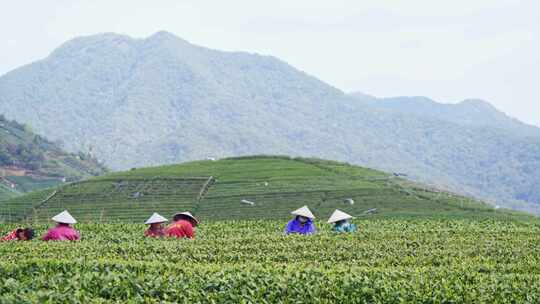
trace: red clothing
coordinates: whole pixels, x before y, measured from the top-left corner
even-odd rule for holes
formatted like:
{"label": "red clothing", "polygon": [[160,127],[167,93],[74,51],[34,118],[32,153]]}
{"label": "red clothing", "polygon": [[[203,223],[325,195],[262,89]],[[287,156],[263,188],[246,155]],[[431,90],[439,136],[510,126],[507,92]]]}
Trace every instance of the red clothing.
{"label": "red clothing", "polygon": [[144,236],[149,237],[163,237],[165,234],[164,228],[163,230],[162,228],[156,229],[149,228],[144,232]]}
{"label": "red clothing", "polygon": [[17,229],[14,230],[10,232],[0,239],[0,241],[9,241],[18,240],[17,231]]}
{"label": "red clothing", "polygon": [[79,240],[80,237],[78,232],[74,229],[68,225],[60,224],[55,227],[50,229],[49,229],[42,239],[44,241],[54,240],[61,241],[69,240],[70,241],[74,241]]}
{"label": "red clothing", "polygon": [[168,226],[165,232],[166,236],[170,237],[183,238],[194,238],[194,232],[192,223],[190,221],[181,219],[175,222]]}

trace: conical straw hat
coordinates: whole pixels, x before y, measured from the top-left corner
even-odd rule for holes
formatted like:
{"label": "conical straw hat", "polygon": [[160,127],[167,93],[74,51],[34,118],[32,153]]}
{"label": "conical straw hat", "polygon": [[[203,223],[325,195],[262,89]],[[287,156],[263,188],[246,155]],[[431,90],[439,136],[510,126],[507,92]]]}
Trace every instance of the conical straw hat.
{"label": "conical straw hat", "polygon": [[337,209],[336,209],[331,216],[327,222],[328,223],[334,223],[339,221],[348,219],[353,218],[352,216],[344,212]]}
{"label": "conical straw hat", "polygon": [[296,210],[291,212],[291,214],[295,215],[302,216],[312,219],[316,218],[307,206],[304,206]]}
{"label": "conical straw hat", "polygon": [[78,222],[76,221],[67,210],[64,210],[64,211],[60,213],[53,217],[52,216],[52,220],[58,223],[70,224],[74,224]]}
{"label": "conical straw hat", "polygon": [[145,224],[149,224],[160,223],[167,222],[168,220],[162,216],[157,213],[153,213],[151,217],[145,222]]}
{"label": "conical straw hat", "polygon": [[173,217],[177,215],[184,215],[189,217],[194,220],[197,225],[199,224],[199,221],[189,212],[179,212],[181,213],[177,213],[173,215]]}

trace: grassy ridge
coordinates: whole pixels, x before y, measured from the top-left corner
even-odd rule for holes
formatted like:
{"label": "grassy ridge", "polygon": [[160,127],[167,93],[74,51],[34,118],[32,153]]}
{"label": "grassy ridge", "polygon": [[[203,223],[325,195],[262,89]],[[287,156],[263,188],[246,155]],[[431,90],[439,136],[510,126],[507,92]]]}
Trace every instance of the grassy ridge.
{"label": "grassy ridge", "polygon": [[[51,190],[37,192],[1,203],[4,222],[25,220],[46,221],[53,215],[66,209],[85,222],[141,222],[154,210],[168,216],[179,210],[190,210],[203,220],[248,219],[264,219],[287,218],[291,210],[309,204],[317,217],[327,218],[333,210],[338,208],[357,216],[363,216],[364,210],[377,209],[374,217],[423,217],[482,218],[501,217],[524,218],[529,217],[521,213],[497,210],[486,204],[460,196],[430,190],[418,185],[382,172],[336,162],[312,159],[281,157],[256,156],[211,161],[200,161],[168,166],[138,169],[111,174]],[[254,206],[241,204],[242,199],[254,202]],[[346,198],[354,200],[353,205],[345,203]]]}

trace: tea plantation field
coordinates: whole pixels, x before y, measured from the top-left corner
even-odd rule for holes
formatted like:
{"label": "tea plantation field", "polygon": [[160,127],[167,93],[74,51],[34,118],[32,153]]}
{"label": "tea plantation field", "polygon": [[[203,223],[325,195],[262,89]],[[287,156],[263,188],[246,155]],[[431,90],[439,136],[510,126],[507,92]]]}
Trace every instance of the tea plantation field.
{"label": "tea plantation field", "polygon": [[[336,235],[324,224],[317,222],[318,234],[311,236],[282,236],[282,220],[202,222],[195,240],[146,239],[141,236],[145,226],[134,224],[77,224],[83,239],[73,243],[46,243],[35,240],[28,242],[0,243],[0,303],[173,303],[418,303],[538,303],[540,299],[540,226],[537,221],[430,219],[364,219],[355,221],[359,226],[359,233],[352,235]],[[15,225],[0,225],[0,232],[6,232]],[[47,225],[37,225],[38,233],[43,233]]]}
{"label": "tea plantation field", "polygon": [[[540,303],[540,220],[527,214],[499,209],[477,200],[411,183],[399,176],[341,163],[314,159],[255,156],[130,170],[35,192],[0,202],[0,233],[6,233],[15,227],[31,225],[40,237],[50,225],[49,217],[67,208],[81,223],[76,225],[83,239],[72,243],[31,241],[0,243],[0,303],[350,303]],[[147,239],[143,237],[144,221],[154,210],[169,218],[177,211],[190,211],[201,220],[195,240]],[[311,236],[284,236],[282,232],[291,211],[307,204],[315,214],[318,233]],[[353,215],[360,230],[354,235],[333,234],[325,221],[336,207]]]}

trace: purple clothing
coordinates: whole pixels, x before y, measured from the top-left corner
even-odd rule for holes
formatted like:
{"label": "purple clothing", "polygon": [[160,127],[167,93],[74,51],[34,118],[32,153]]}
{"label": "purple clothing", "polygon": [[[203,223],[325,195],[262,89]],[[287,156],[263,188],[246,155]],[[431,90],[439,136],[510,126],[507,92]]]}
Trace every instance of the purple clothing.
{"label": "purple clothing", "polygon": [[80,237],[78,232],[67,224],[58,224],[56,227],[49,229],[42,239],[43,241],[47,241],[51,240],[56,241],[75,241],[79,239]]}
{"label": "purple clothing", "polygon": [[285,227],[285,234],[290,234],[294,233],[301,234],[312,234],[316,232],[314,225],[311,219],[310,219],[301,226],[301,224],[297,217],[295,217],[295,218],[288,222],[286,226]]}

